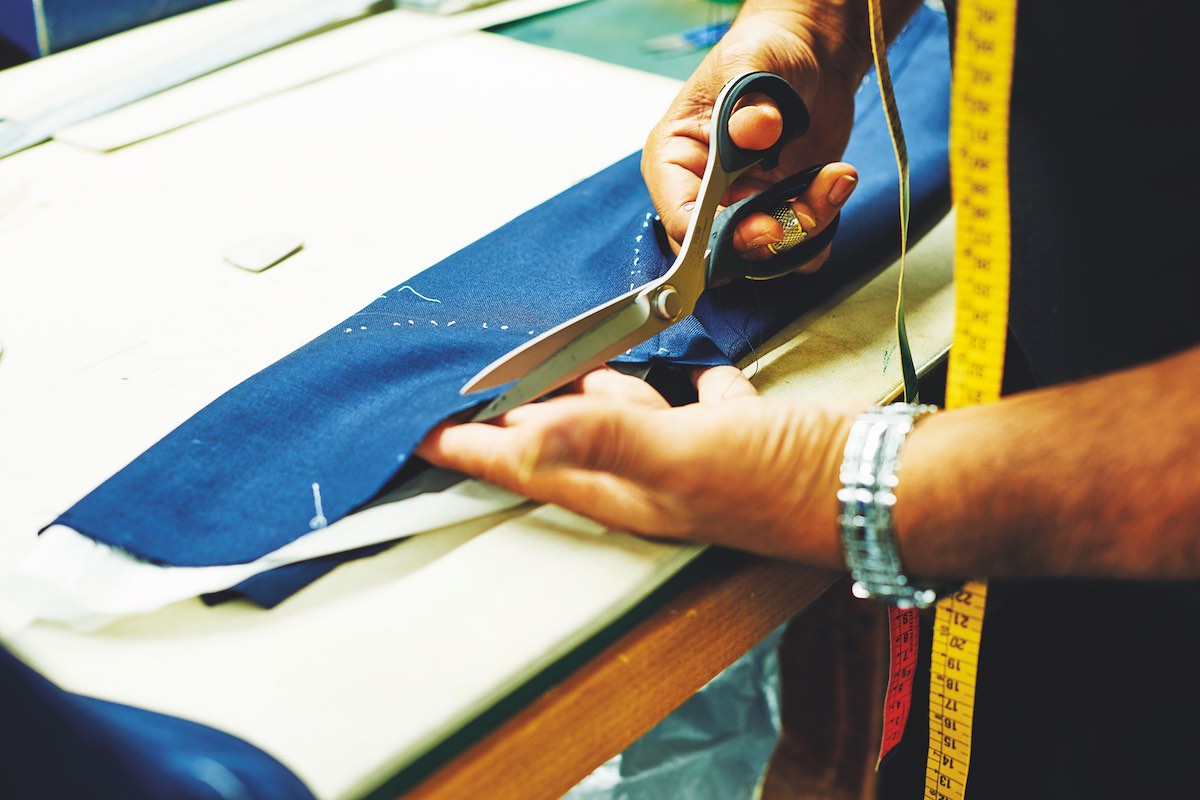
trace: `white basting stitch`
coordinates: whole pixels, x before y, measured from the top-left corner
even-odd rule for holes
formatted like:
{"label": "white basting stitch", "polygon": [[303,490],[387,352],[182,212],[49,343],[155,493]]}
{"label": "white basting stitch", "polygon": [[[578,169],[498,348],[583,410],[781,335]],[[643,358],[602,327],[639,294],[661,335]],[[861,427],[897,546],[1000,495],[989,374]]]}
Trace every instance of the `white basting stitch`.
{"label": "white basting stitch", "polygon": [[315,482],[311,484],[313,496],[313,500],[316,514],[309,520],[309,526],[311,530],[316,530],[328,526],[328,521],[323,513],[322,501],[320,491],[319,483]]}
{"label": "white basting stitch", "polygon": [[408,290],[418,297],[427,301],[441,304],[442,301],[424,295],[407,285],[400,286],[397,291],[401,291]]}

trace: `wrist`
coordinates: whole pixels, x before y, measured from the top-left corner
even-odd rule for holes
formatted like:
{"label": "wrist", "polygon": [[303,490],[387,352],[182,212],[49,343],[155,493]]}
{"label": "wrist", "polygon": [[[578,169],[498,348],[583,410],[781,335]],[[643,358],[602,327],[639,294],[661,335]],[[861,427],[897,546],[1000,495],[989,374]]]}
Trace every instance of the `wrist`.
{"label": "wrist", "polygon": [[790,455],[789,464],[781,470],[778,496],[784,502],[770,512],[780,528],[771,540],[781,544],[776,551],[768,554],[802,562],[815,567],[840,571],[844,566],[841,544],[836,534],[837,508],[830,501],[840,487],[840,468],[844,447],[851,427],[862,408],[859,404],[819,401],[811,401],[803,404],[788,404],[789,418],[785,440],[800,443]]}

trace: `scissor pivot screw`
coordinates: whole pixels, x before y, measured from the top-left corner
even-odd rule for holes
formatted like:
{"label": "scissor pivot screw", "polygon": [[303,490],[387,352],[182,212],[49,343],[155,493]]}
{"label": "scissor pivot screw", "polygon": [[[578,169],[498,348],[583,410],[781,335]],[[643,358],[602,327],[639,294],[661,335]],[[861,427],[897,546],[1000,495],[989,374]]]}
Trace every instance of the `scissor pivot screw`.
{"label": "scissor pivot screw", "polygon": [[676,320],[681,313],[683,305],[682,299],[678,291],[668,285],[661,288],[656,294],[653,301],[654,312],[661,318],[667,320]]}

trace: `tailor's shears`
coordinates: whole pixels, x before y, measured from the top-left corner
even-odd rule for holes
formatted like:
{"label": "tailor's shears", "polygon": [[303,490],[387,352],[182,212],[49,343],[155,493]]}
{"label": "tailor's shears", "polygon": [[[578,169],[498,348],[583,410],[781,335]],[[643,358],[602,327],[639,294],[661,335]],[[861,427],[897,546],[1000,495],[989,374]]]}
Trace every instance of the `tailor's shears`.
{"label": "tailor's shears", "polygon": [[[768,72],[752,72],[728,82],[714,103],[712,135],[708,161],[690,223],[677,258],[664,275],[559,325],[520,346],[488,365],[461,388],[463,394],[519,381],[484,408],[474,419],[484,421],[539,397],[601,365],[690,315],[705,288],[736,278],[763,280],[784,276],[823,252],[836,231],[839,215],[822,232],[771,259],[758,261],[742,258],[733,247],[733,233],[741,221],[754,212],[769,213],[804,191],[824,165],[813,166],[728,207],[714,220],[720,199],[735,179],[752,166],[774,169],[784,146],[807,130],[810,116],[801,98],[783,78]],[[767,150],[747,150],[735,146],[729,135],[729,120],[739,100],[753,93],[764,93],[776,103],[782,115],[783,131],[777,143]]]}

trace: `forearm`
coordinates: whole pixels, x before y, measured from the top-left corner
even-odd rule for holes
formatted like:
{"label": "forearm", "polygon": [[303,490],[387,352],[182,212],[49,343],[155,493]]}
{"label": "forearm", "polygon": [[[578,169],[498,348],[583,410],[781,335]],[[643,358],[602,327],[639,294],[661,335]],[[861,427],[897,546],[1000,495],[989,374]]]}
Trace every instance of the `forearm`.
{"label": "forearm", "polygon": [[989,405],[941,413],[924,421],[910,436],[903,453],[895,523],[900,549],[909,573],[925,576],[1063,576],[1139,578],[1200,578],[1200,379],[1200,347],[1158,362],[1084,382],[1030,392]]}

